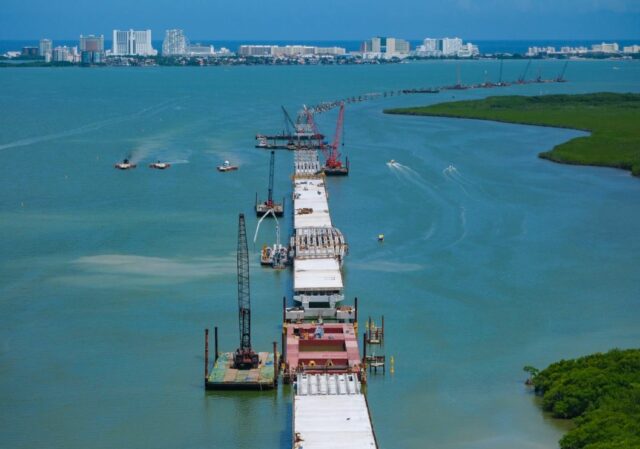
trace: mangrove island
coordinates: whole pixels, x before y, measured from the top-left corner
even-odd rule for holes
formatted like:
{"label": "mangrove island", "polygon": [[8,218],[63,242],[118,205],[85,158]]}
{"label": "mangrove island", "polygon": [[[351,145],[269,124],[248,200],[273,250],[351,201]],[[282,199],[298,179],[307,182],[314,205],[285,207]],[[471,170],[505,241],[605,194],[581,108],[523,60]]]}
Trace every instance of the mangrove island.
{"label": "mangrove island", "polygon": [[509,123],[569,128],[591,132],[589,136],[575,138],[557,146],[550,151],[540,153],[539,157],[556,162],[568,164],[611,167],[630,170],[635,177],[640,175],[640,94],[626,93],[593,93],[591,94],[528,96],[494,96],[479,100],[459,101],[442,103],[429,106],[392,109],[384,110],[389,114],[419,115],[488,120]]}

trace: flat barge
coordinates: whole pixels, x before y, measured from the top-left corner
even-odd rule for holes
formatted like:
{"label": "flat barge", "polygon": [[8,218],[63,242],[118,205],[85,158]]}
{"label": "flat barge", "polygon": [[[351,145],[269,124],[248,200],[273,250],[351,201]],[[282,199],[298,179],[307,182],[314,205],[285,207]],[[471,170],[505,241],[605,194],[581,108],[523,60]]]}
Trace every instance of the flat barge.
{"label": "flat barge", "polygon": [[213,364],[205,379],[205,388],[208,390],[267,390],[274,389],[277,385],[277,377],[276,364],[274,364],[274,353],[262,352],[258,352],[259,363],[257,368],[247,369],[239,369],[233,368],[234,352],[220,353]]}
{"label": "flat barge", "polygon": [[370,416],[366,397],[361,390],[361,384],[356,375],[350,374],[298,374],[296,384],[296,391],[293,402],[293,424],[294,430],[293,449],[374,449],[378,447],[375,434]]}

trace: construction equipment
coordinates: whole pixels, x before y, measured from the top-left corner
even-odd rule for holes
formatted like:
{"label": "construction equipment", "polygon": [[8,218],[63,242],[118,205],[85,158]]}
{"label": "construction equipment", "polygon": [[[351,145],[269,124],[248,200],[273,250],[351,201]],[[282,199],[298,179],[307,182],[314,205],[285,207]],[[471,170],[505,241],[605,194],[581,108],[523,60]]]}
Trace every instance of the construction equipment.
{"label": "construction equipment", "polygon": [[299,121],[302,120],[301,116],[304,116],[304,120],[306,124],[307,130],[311,133],[313,141],[315,139],[315,147],[321,149],[325,146],[324,140],[324,136],[320,133],[316,123],[315,122],[312,111],[305,106],[304,106],[299,115]]}
{"label": "construction equipment", "polygon": [[284,198],[282,203],[275,203],[273,200],[274,169],[275,152],[271,150],[270,160],[268,193],[267,200],[263,202],[258,202],[258,195],[256,192],[255,208],[257,216],[263,216],[273,209],[274,215],[282,216],[284,212]]}
{"label": "construction equipment", "polygon": [[276,225],[276,243],[271,246],[266,245],[262,248],[260,261],[262,265],[269,265],[276,269],[283,269],[289,262],[289,252],[287,248],[281,244],[279,223],[273,209],[270,209],[267,213],[263,215],[258,222],[254,236],[253,242],[255,244],[262,221],[269,215],[273,215]]}
{"label": "construction equipment", "polygon": [[259,363],[259,356],[252,350],[250,328],[251,323],[250,300],[249,265],[245,220],[244,214],[239,213],[239,221],[237,250],[238,297],[240,344],[234,355],[233,368],[243,370],[257,368]]}
{"label": "construction equipment", "polygon": [[567,81],[564,77],[569,61],[567,60],[564,65],[561,72],[557,78],[556,77],[556,82],[565,82]]}
{"label": "construction equipment", "polygon": [[285,127],[284,134],[287,135],[292,135],[293,133],[296,129],[296,125],[285,108],[281,106],[284,116],[284,121]]}
{"label": "construction equipment", "polygon": [[538,73],[536,79],[535,77],[535,82],[537,83],[541,83],[545,82],[542,77],[542,68],[540,67],[538,67]]}
{"label": "construction equipment", "polygon": [[531,65],[532,60],[528,58],[528,62],[523,73],[522,74],[518,79],[517,82],[517,84],[524,84],[527,82],[525,81],[527,73]]}
{"label": "construction equipment", "polygon": [[340,159],[341,155],[339,149],[340,145],[344,145],[343,139],[344,123],[344,102],[341,102],[336,127],[336,129],[333,142],[329,145],[321,147],[325,158],[325,165],[323,170],[326,175],[331,176],[346,176],[349,172],[349,162],[347,157],[345,166]]}
{"label": "construction equipment", "polygon": [[511,84],[503,80],[503,66],[504,60],[500,58],[499,80],[497,84],[496,82],[496,86],[499,87],[505,87],[510,85]]}

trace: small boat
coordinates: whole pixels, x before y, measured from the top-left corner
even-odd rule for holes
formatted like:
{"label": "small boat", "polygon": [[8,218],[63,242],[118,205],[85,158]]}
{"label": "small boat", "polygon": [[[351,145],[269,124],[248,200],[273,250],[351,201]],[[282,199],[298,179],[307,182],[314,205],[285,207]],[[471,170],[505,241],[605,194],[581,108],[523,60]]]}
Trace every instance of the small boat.
{"label": "small boat", "polygon": [[169,163],[157,161],[157,162],[149,164],[149,167],[155,169],[163,170],[169,168],[171,165]]}
{"label": "small boat", "polygon": [[384,234],[379,234],[378,237],[378,241],[380,242],[384,241]]}
{"label": "small boat", "polygon": [[231,165],[229,161],[223,161],[225,162],[221,165],[217,167],[218,171],[222,172],[226,172],[231,171],[238,170],[238,166]]}
{"label": "small boat", "polygon": [[130,162],[129,159],[125,158],[122,162],[118,163],[116,163],[114,167],[121,170],[126,170],[136,168],[136,164]]}

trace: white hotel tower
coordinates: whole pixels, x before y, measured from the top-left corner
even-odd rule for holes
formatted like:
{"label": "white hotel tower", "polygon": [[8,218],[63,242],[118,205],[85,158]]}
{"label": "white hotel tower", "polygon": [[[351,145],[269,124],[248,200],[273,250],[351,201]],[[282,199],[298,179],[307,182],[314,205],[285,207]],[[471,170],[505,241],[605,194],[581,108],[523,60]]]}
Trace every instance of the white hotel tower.
{"label": "white hotel tower", "polygon": [[157,55],[157,51],[152,48],[151,30],[138,31],[132,30],[125,31],[117,30],[113,30],[113,40],[112,55],[127,56],[153,56]]}

